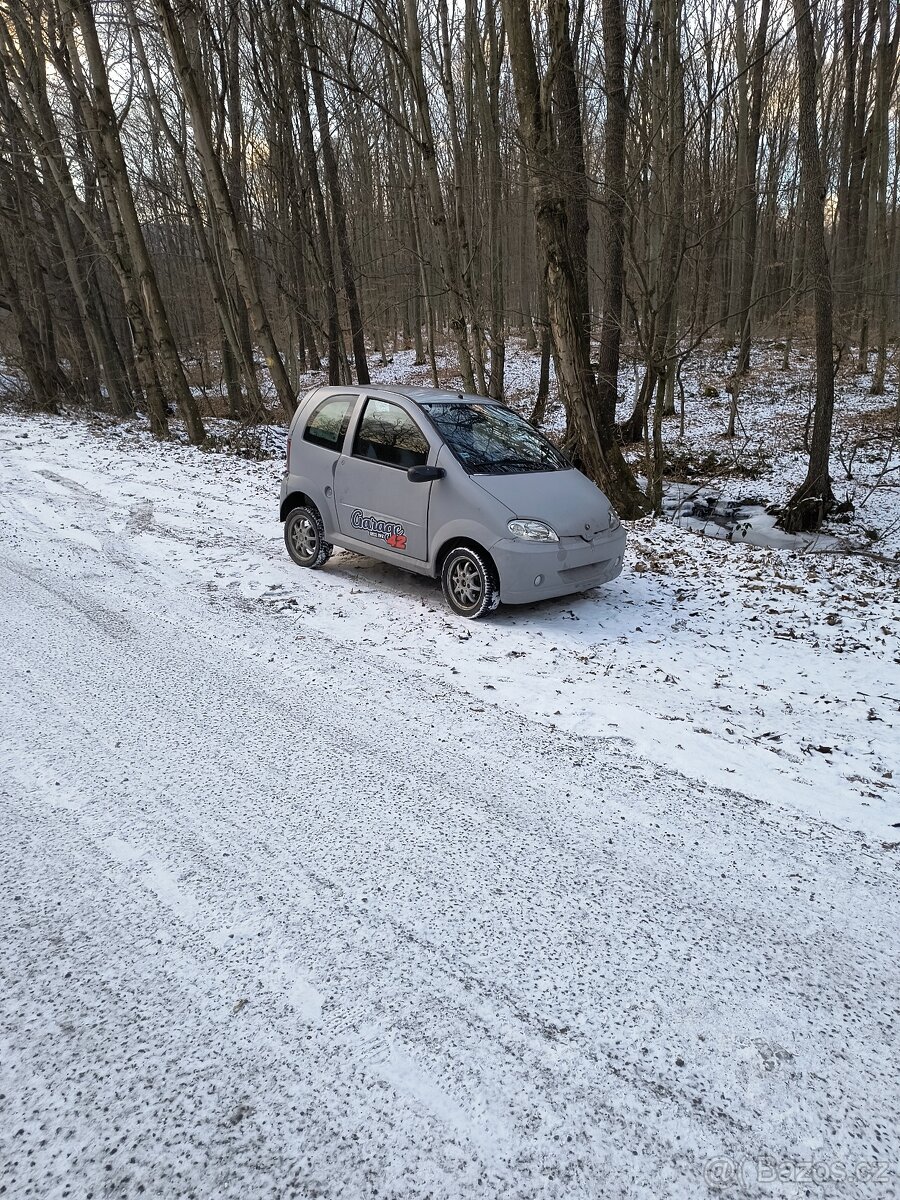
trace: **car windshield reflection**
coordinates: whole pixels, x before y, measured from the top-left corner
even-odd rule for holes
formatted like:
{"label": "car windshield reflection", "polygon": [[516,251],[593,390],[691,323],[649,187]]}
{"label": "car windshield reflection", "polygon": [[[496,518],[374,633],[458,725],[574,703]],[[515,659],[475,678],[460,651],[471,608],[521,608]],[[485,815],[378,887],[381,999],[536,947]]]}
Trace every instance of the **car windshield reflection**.
{"label": "car windshield reflection", "polygon": [[567,470],[571,465],[557,448],[520,416],[497,404],[462,403],[423,403],[422,407],[468,474],[506,475]]}

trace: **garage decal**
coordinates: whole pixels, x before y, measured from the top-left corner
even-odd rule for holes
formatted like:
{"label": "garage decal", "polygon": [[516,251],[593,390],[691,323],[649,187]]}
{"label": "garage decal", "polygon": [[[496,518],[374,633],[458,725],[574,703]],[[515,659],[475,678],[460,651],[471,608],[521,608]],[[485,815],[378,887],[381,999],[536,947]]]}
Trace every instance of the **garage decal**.
{"label": "garage decal", "polygon": [[356,508],[351,514],[350,521],[353,528],[367,533],[371,536],[382,540],[394,550],[406,550],[407,540],[404,527],[400,523],[383,520]]}

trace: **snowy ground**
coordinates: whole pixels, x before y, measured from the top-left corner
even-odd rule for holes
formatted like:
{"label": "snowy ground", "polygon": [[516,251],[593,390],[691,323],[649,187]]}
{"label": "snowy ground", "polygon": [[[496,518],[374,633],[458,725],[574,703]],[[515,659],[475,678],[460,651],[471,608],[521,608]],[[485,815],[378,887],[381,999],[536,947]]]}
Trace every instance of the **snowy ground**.
{"label": "snowy ground", "polygon": [[[798,542],[779,533],[766,507],[783,503],[803,479],[808,453],[804,439],[814,399],[815,364],[811,349],[802,342],[791,351],[789,370],[783,370],[783,343],[762,341],[753,348],[752,369],[742,384],[735,439],[725,439],[730,401],[725,388],[735,363],[736,351],[713,347],[696,349],[683,370],[684,434],[681,429],[682,390],[675,392],[680,415],[663,423],[670,468],[665,505],[669,517],[708,536],[729,537],[757,544],[796,548]],[[813,540],[814,547],[861,546],[886,555],[900,555],[900,441],[893,416],[897,409],[900,350],[888,368],[885,396],[870,396],[872,376],[855,372],[856,354],[846,353],[837,378],[832,464],[837,495],[854,503],[855,513]],[[540,353],[525,350],[522,341],[509,340],[505,376],[507,402],[530,415],[538,385]],[[400,350],[384,365],[373,356],[369,366],[373,382],[389,385],[403,383],[431,386],[430,367],[414,365],[414,352]],[[625,360],[620,378],[620,420],[629,415],[642,378],[643,364]],[[551,395],[545,427],[556,434],[564,431],[565,417],[556,395],[551,367]],[[441,386],[462,386],[452,354],[437,358]],[[326,382],[322,372],[309,372],[301,378],[303,388]],[[639,473],[642,466],[643,448],[634,446],[626,452]]]}
{"label": "snowy ground", "polygon": [[730,545],[650,520],[631,532],[627,573],[605,590],[468,624],[445,611],[436,584],[342,553],[318,573],[302,573],[284,555],[275,509],[279,464],[154,444],[138,427],[4,414],[0,415],[0,795],[3,829],[0,989],[0,1184],[9,1196],[510,1197],[896,1196],[900,1187],[898,1044],[900,802],[894,777],[898,739],[898,572],[886,562]]}

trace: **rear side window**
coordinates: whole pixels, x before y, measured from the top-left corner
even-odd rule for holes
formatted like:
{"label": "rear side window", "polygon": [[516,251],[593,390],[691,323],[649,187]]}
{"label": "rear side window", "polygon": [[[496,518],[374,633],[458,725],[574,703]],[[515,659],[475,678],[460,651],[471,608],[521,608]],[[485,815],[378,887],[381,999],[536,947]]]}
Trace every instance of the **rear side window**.
{"label": "rear side window", "polygon": [[303,435],[304,440],[318,446],[338,452],[342,449],[352,410],[357,398],[355,395],[329,397],[317,406],[310,417]]}
{"label": "rear side window", "polygon": [[426,464],[430,446],[421,431],[409,415],[397,405],[385,401],[369,398],[354,440],[353,455],[403,469]]}

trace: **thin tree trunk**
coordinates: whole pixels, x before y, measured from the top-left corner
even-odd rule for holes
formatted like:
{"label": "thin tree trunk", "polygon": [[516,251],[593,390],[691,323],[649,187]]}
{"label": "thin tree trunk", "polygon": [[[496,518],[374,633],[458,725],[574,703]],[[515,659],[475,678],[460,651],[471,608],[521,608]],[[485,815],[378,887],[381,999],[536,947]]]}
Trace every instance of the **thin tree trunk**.
{"label": "thin tree trunk", "polygon": [[624,69],[626,42],[623,0],[603,0],[604,79],[607,103],[604,144],[604,166],[602,202],[602,226],[606,271],[603,294],[597,377],[601,419],[609,426],[615,426],[618,397],[618,383],[622,330],[626,193],[626,101]]}
{"label": "thin tree trunk", "polygon": [[151,258],[148,251],[127,172],[117,118],[113,108],[105,64],[90,4],[85,0],[60,0],[61,10],[79,26],[81,46],[77,44],[72,27],[68,30],[69,54],[73,66],[79,61],[82,48],[90,71],[92,101],[88,100],[87,92],[80,86],[84,121],[106,173],[111,204],[115,207],[136,273],[140,296],[153,342],[154,354],[184,422],[191,442],[197,444],[205,441],[205,432],[196,401],[189,387],[175,343]]}
{"label": "thin tree trunk", "polygon": [[[264,401],[259,388],[250,340],[232,317],[233,306],[222,273],[218,268],[203,220],[200,205],[188,165],[184,141],[179,139],[169,125],[157,92],[153,75],[150,68],[133,0],[125,0],[133,44],[145,84],[145,91],[158,125],[171,150],[199,256],[211,293],[220,331],[223,335],[222,350],[222,363],[229,403],[229,416],[237,421],[247,415],[237,370],[239,363],[246,381],[253,408],[258,414],[264,410]],[[241,314],[246,322],[246,307],[241,300]]]}
{"label": "thin tree trunk", "polygon": [[350,243],[343,190],[340,183],[338,165],[330,130],[330,116],[327,106],[317,44],[309,3],[299,7],[306,43],[306,50],[318,123],[319,139],[326,182],[330,196],[350,327],[351,340],[358,382],[362,385],[368,385],[370,381],[365,346],[364,334],[356,285],[356,272]]}
{"label": "thin tree trunk", "polygon": [[780,518],[783,528],[793,532],[816,529],[835,506],[829,467],[834,400],[833,315],[832,283],[826,243],[824,210],[825,184],[819,145],[816,100],[817,67],[811,14],[806,0],[793,0],[796,28],[799,87],[799,146],[809,268],[814,287],[815,311],[816,394],[809,462],[805,480],[788,502]]}
{"label": "thin tree trunk", "polygon": [[867,280],[874,326],[876,363],[870,392],[877,395],[883,395],[887,356],[888,315],[891,280],[892,238],[895,234],[896,218],[889,236],[887,211],[890,152],[890,135],[889,118],[892,81],[896,76],[895,67],[900,37],[900,17],[896,17],[893,38],[891,34],[891,7],[888,0],[877,0],[880,30],[876,58],[876,84],[867,157],[870,171],[871,248],[867,274]]}
{"label": "thin tree trunk", "polygon": [[196,445],[206,438],[202,420],[182,366],[144,235],[128,175],[104,60],[91,7],[86,0],[60,0],[60,9],[78,25],[82,46],[78,46],[73,28],[67,31],[68,51],[73,66],[77,64],[82,48],[90,73],[92,102],[82,80],[77,80],[85,125],[94,143],[101,174],[106,171],[109,201],[115,208],[137,276],[138,288],[154,346],[154,354],[187,430],[187,437]]}
{"label": "thin tree trunk", "polygon": [[411,71],[419,128],[421,156],[431,221],[438,241],[441,265],[449,295],[450,309],[450,330],[457,352],[464,390],[475,393],[476,385],[468,329],[466,289],[460,261],[461,252],[455,223],[448,220],[437,162],[437,153],[422,63],[422,49],[416,0],[403,0],[408,59]]}
{"label": "thin tree trunk", "polygon": [[291,0],[284,0],[282,5],[289,58],[291,79],[299,123],[301,149],[310,191],[318,245],[317,250],[325,296],[328,373],[329,383],[335,385],[342,382],[342,349],[333,251],[325,201],[318,173],[308,91],[305,76],[305,66]]}
{"label": "thin tree trunk", "polygon": [[45,360],[45,349],[38,332],[27,313],[19,292],[4,242],[5,236],[0,228],[0,293],[9,305],[19,346],[20,360],[36,404],[41,409],[52,412],[58,411],[58,403],[69,390],[68,383],[58,364],[48,364]]}
{"label": "thin tree trunk", "polygon": [[[292,389],[263,304],[257,279],[233,206],[222,166],[213,147],[209,123],[210,100],[205,86],[192,62],[169,0],[154,0],[172,56],[175,69],[191,119],[194,142],[212,210],[223,234],[248,311],[252,326],[264,355],[284,415],[289,420],[296,406],[296,398]],[[188,6],[183,11],[191,42],[196,42],[196,15]]]}
{"label": "thin tree trunk", "polygon": [[770,6],[770,0],[761,0],[758,26],[751,53],[749,89],[750,93],[746,151],[745,172],[742,182],[742,206],[744,221],[738,302],[740,325],[739,347],[736,374],[741,375],[749,371],[752,334],[752,313],[753,287],[756,257],[759,204],[757,188],[758,156],[760,139],[766,45]]}

